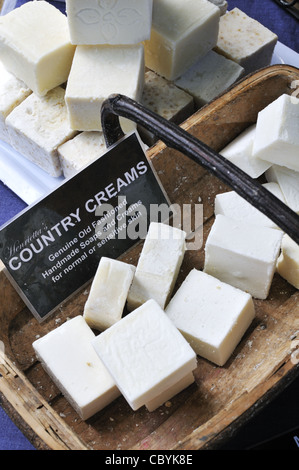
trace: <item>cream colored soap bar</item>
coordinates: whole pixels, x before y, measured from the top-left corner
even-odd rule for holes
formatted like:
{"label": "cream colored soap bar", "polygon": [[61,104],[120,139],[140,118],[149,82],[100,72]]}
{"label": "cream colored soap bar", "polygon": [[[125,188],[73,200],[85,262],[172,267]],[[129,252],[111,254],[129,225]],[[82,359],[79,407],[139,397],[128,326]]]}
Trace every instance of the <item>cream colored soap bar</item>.
{"label": "cream colored soap bar", "polygon": [[153,15],[151,36],[150,40],[145,42],[145,58],[146,66],[160,75],[170,80],[176,79],[181,75],[200,58],[202,57],[216,45],[218,36],[220,12],[219,8],[207,0],[159,0],[154,0],[153,7]]}
{"label": "cream colored soap bar", "polygon": [[[104,101],[112,94],[122,94],[139,102],[142,94],[144,83],[144,49],[142,45],[134,46],[77,46],[66,90],[66,101],[70,123],[73,129],[81,131],[102,131],[101,118],[101,108]],[[135,123],[121,117],[121,122],[124,132],[128,132],[132,130],[136,127]]]}
{"label": "cream colored soap bar", "polygon": [[128,296],[128,308],[130,311],[138,307],[150,299],[154,299],[163,309],[169,300],[175,285],[184,256],[186,248],[186,233],[183,231],[165,224],[152,222],[150,225],[138,262],[135,275]]}
{"label": "cream colored soap bar", "polygon": [[4,141],[9,143],[9,140],[5,123],[5,120],[9,113],[27,97],[31,94],[31,90],[20,80],[14,76],[14,75],[7,71],[0,60],[0,140]]}
{"label": "cream colored soap bar", "polygon": [[282,242],[282,250],[277,262],[277,272],[292,285],[298,289],[299,289],[299,247],[288,235],[284,235]]}
{"label": "cream colored soap bar", "polygon": [[298,130],[299,112],[299,99],[293,96],[283,94],[258,113],[256,128],[256,132],[253,147],[253,155],[268,162],[287,167],[292,170],[299,171],[299,134]]}
{"label": "cream colored soap bar", "polygon": [[220,18],[219,35],[215,50],[230,59],[240,64],[245,70],[246,74],[267,66],[271,63],[273,52],[278,39],[277,35],[257,21],[247,15],[238,8],[234,8]]}
{"label": "cream colored soap bar", "polygon": [[107,152],[107,148],[103,134],[101,131],[87,131],[80,133],[70,140],[58,147],[58,152],[63,174],[67,178],[74,176],[87,165],[99,158]]}
{"label": "cream colored soap bar", "polygon": [[266,173],[266,177],[269,182],[274,182],[278,183],[283,194],[287,205],[294,211],[299,214],[299,172],[294,171],[282,166],[272,165]]}
{"label": "cream colored soap bar", "polygon": [[175,80],[175,84],[193,96],[196,104],[198,108],[202,107],[224,91],[242,77],[244,70],[240,65],[233,61],[228,59],[214,51],[209,51],[206,55],[189,68],[182,76]]}
{"label": "cream colored soap bar", "polygon": [[78,316],[66,322],[43,337],[37,340],[33,343],[33,347],[37,356],[46,371],[69,402],[83,420],[86,420],[115,400],[120,394],[111,376],[94,350],[92,343],[95,335],[85,321],[82,316]]}
{"label": "cream colored soap bar", "polygon": [[58,153],[58,146],[75,136],[76,132],[71,129],[68,118],[65,103],[65,90],[61,87],[57,87],[41,98],[34,93],[29,96],[9,114],[5,122],[10,141],[11,146],[25,157],[37,165],[52,176],[57,177],[62,174]]}
{"label": "cream colored soap bar", "polygon": [[66,8],[71,40],[72,43],[78,45],[98,45],[103,44],[118,45],[122,45],[136,44],[150,38],[152,18],[152,10],[153,0],[115,0],[111,1],[103,0],[66,0]]}
{"label": "cream colored soap bar", "polygon": [[243,221],[237,221],[225,216],[217,215],[206,242],[204,272],[213,276],[224,282],[251,294],[254,297],[260,299],[266,299],[269,293],[275,271],[277,259],[279,255],[283,233],[282,231],[271,228],[253,225]]}
{"label": "cream colored soap bar", "polygon": [[166,310],[167,316],[181,332],[197,354],[220,366],[225,364],[255,317],[255,310],[252,298],[250,295],[194,268],[189,274],[170,302]]}
{"label": "cream colored soap bar", "polygon": [[103,331],[121,319],[127,298],[129,289],[131,285],[135,271],[135,266],[116,260],[102,257],[100,261],[94,278],[91,287],[89,295],[84,307],[84,317],[89,326],[98,330]]}
{"label": "cream colored soap bar", "polygon": [[13,73],[16,77],[25,82],[28,87],[40,96],[44,95],[50,90],[66,82],[70,70],[75,48],[70,42],[67,20],[65,15],[47,1],[31,1],[17,8],[6,15],[0,17],[0,58],[9,71]]}
{"label": "cream colored soap bar", "polygon": [[133,410],[137,410],[145,404],[149,404],[178,383],[193,371],[197,365],[196,355],[188,343],[174,325],[167,317],[164,312],[154,300],[150,300],[143,305],[97,336],[92,342],[96,352],[107,368],[121,392]]}

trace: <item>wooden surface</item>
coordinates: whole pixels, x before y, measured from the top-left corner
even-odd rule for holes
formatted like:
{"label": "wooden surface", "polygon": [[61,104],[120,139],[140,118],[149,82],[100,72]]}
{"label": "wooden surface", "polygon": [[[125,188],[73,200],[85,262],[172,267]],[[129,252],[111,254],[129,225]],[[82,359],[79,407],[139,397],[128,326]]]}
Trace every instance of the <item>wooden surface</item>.
{"label": "wooden surface", "polygon": [[[182,449],[207,449],[215,448],[240,425],[299,374],[298,366],[292,357],[299,334],[299,292],[276,274],[267,301],[255,300],[256,318],[225,366],[219,367],[199,357],[195,376],[196,382],[153,413],[147,412],[145,408],[133,412],[122,396],[85,423],[79,418],[36,360],[32,346],[33,341],[59,325],[67,319],[82,314],[89,289],[83,291],[70,301],[45,323],[39,324],[25,306],[2,271],[0,275],[0,340],[5,344],[5,354],[0,363],[0,390],[3,406],[32,443],[39,449],[157,449],[161,450]],[[216,150],[220,150],[244,129],[256,121],[257,112],[283,93],[292,93],[291,82],[299,79],[299,70],[286,66],[273,66],[250,77],[188,119],[182,126]],[[181,204],[197,203],[200,197],[204,210],[203,243],[213,223],[214,199],[216,194],[228,190],[221,182],[183,155],[159,143],[148,151],[148,155],[157,171],[171,202]],[[204,249],[196,251],[187,251],[177,283],[176,289],[192,268],[203,269]],[[126,254],[123,260],[136,265],[141,248],[141,244]]]}

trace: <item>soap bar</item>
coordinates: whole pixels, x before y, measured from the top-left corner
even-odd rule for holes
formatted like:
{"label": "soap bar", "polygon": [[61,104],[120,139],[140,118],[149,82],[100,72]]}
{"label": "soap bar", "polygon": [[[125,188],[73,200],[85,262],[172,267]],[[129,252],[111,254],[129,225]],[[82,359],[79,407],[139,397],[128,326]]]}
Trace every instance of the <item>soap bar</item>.
{"label": "soap bar", "polygon": [[5,122],[10,141],[11,146],[25,157],[37,165],[53,177],[59,177],[62,173],[57,148],[61,144],[75,136],[76,132],[71,129],[68,119],[65,103],[65,91],[62,87],[58,87],[46,93],[47,95],[40,97],[34,93],[29,96],[8,115]]}
{"label": "soap bar", "polygon": [[253,178],[257,178],[264,174],[267,169],[271,166],[271,163],[265,161],[253,156],[253,143],[255,136],[256,128],[256,124],[250,126],[233,140],[223,149],[219,153]]}
{"label": "soap bar", "polygon": [[130,312],[150,299],[154,299],[163,309],[168,302],[174,288],[184,256],[186,248],[186,233],[180,229],[164,224],[152,222],[150,226],[138,262],[133,282],[128,294],[127,305]]}
{"label": "soap bar", "polygon": [[[222,194],[217,194],[215,198],[215,215],[221,214],[230,218],[259,226],[263,226],[277,229],[279,228],[274,222],[239,195],[234,191],[230,191]],[[286,203],[281,190],[278,184],[273,182],[274,183],[266,183],[262,186],[273,194],[283,202]]]}
{"label": "soap bar", "polygon": [[14,76],[14,75],[7,71],[2,62],[0,60],[0,140],[4,141],[8,143],[9,141],[5,124],[5,120],[9,113],[17,106],[28,96],[31,94],[31,90],[20,80]]}
{"label": "soap bar", "polygon": [[107,148],[103,133],[100,131],[86,131],[78,134],[72,139],[66,142],[58,147],[58,152],[63,174],[67,178],[72,177],[89,164],[102,156],[107,152]]}
{"label": "soap bar", "polygon": [[0,57],[7,69],[26,84],[30,89],[40,96],[44,95],[50,90],[66,82],[68,77],[75,49],[70,42],[67,20],[65,15],[47,1],[30,1],[0,17]]}
{"label": "soap bar", "polygon": [[120,394],[111,376],[94,350],[92,343],[95,335],[85,321],[81,315],[66,322],[43,337],[37,340],[33,343],[33,347],[37,356],[46,371],[71,405],[83,420],[86,420],[115,400]]}
{"label": "soap bar", "polygon": [[213,276],[224,282],[251,294],[254,297],[262,300],[267,298],[271,286],[280,249],[283,233],[282,231],[267,227],[261,227],[242,221],[237,221],[225,216],[218,214],[207,238],[205,249],[205,257],[204,272]]}
{"label": "soap bar", "polygon": [[143,305],[97,336],[92,342],[93,346],[115,381],[119,389],[133,410],[136,410],[155,399],[176,384],[194,370],[197,365],[196,355],[188,343],[174,325],[167,317],[164,312],[154,300],[150,300]]}
{"label": "soap bar", "polygon": [[197,270],[192,269],[168,305],[165,312],[168,317],[184,336],[198,355],[220,366],[226,363],[255,317],[255,309],[251,295],[220,281],[214,277]]}
{"label": "soap bar", "polygon": [[129,289],[131,285],[135,271],[135,266],[116,260],[102,257],[100,261],[94,278],[91,287],[89,295],[84,307],[84,318],[90,327],[103,331],[121,319],[127,298]]}
{"label": "soap bar", "polygon": [[191,385],[195,380],[193,372],[189,373],[182,379],[176,384],[172,386],[164,392],[159,395],[155,398],[146,403],[145,405],[149,412],[152,412],[164,404],[176,395]]}
{"label": "soap bar", "polygon": [[175,81],[175,84],[193,96],[198,109],[203,106],[215,98],[242,77],[244,70],[240,65],[233,61],[228,59],[212,50],[207,53],[204,57],[200,59]]}
{"label": "soap bar", "polygon": [[299,171],[299,134],[298,130],[299,110],[299,99],[295,97],[283,94],[258,113],[256,128],[256,132],[253,147],[253,155],[268,162],[284,166],[292,170]]}
{"label": "soap bar", "polygon": [[216,45],[218,36],[220,12],[219,8],[207,0],[186,0],[183,2],[180,0],[154,0],[153,7],[152,29],[150,40],[145,41],[145,62],[147,67],[162,76],[170,80],[176,79],[182,74],[201,57],[202,57]]}
{"label": "soap bar", "polygon": [[284,167],[276,165],[272,165],[266,173],[266,179],[270,182],[274,182],[278,183],[283,194],[287,205],[294,211],[299,214],[299,173]]}
{"label": "soap bar", "polygon": [[[194,113],[194,101],[192,96],[179,88],[172,82],[165,79],[149,69],[145,74],[145,80],[143,92],[141,99],[141,103],[147,108],[166,119],[179,125],[191,115]],[[150,146],[154,144],[159,139],[152,132],[138,125],[138,131],[143,141]]]}
{"label": "soap bar", "polygon": [[98,45],[103,44],[118,45],[122,45],[136,44],[150,38],[152,19],[152,12],[153,0],[116,0],[111,1],[103,0],[66,0],[66,9],[71,40],[72,43],[78,45]]}
{"label": "soap bar", "polygon": [[[144,83],[144,49],[142,45],[132,46],[77,46],[66,89],[66,96],[65,96],[69,117],[72,128],[81,131],[102,131],[101,118],[101,108],[104,101],[112,94],[122,94],[137,101],[141,99]],[[124,132],[131,132],[136,126],[133,122],[123,118],[120,119]]]}
{"label": "soap bar", "polygon": [[260,23],[247,15],[238,8],[234,8],[220,18],[219,31],[219,35],[215,51],[240,64],[245,70],[246,75],[263,67],[270,65],[274,49],[277,43],[278,38],[276,34],[271,31]]}
{"label": "soap bar", "polygon": [[282,241],[282,250],[277,262],[277,272],[286,280],[297,289],[299,289],[299,247],[289,236],[285,234]]}

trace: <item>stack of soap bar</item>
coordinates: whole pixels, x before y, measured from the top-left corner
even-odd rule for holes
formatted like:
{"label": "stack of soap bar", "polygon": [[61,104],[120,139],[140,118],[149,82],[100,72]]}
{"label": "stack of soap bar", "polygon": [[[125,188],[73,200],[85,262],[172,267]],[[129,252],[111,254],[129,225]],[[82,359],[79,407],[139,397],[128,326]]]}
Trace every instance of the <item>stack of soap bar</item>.
{"label": "stack of soap bar", "polygon": [[[222,194],[217,194],[215,200],[215,215],[221,214],[230,218],[259,226],[263,226],[273,228],[279,228],[275,223],[234,191],[230,191]],[[274,183],[266,183],[262,185],[283,202],[286,203],[281,190],[278,184],[273,182]]]}
{"label": "stack of soap bar", "polygon": [[30,89],[40,96],[44,95],[50,90],[66,82],[68,77],[75,49],[70,42],[67,18],[57,8],[45,1],[31,1],[0,17],[0,57],[7,69],[26,84]]}
{"label": "stack of soap bar", "polygon": [[253,146],[253,155],[268,162],[287,167],[292,170],[299,171],[299,134],[298,130],[299,110],[299,99],[295,97],[283,94],[261,111],[259,112],[256,127],[256,133]]}
{"label": "stack of soap bar", "polygon": [[66,0],[66,8],[71,40],[72,43],[78,45],[91,45],[108,44],[112,45],[127,44],[136,44],[150,38],[151,25],[152,19],[152,8],[153,0],[124,0],[118,1],[96,0]]}
{"label": "stack of soap bar", "polygon": [[81,315],[70,320],[33,343],[33,347],[38,358],[46,371],[69,402],[83,420],[86,420],[102,409],[116,399],[120,394],[111,376],[94,350],[91,342],[96,337]]}
{"label": "stack of soap bar", "polygon": [[138,262],[133,282],[128,295],[128,308],[130,311],[138,307],[150,299],[154,299],[163,309],[167,303],[174,288],[184,256],[186,248],[186,233],[183,231],[165,224],[152,222],[150,225]]}
{"label": "stack of soap bar", "polygon": [[5,120],[9,113],[27,97],[31,94],[31,90],[20,80],[14,76],[14,75],[7,71],[0,60],[0,140],[4,141],[9,143],[9,140],[5,124]]}
{"label": "stack of soap bar", "polygon": [[190,379],[190,375],[197,365],[196,355],[192,348],[154,300],[150,300],[143,305],[100,334],[92,341],[93,347],[107,368],[121,392],[134,411],[147,404],[151,410],[163,400],[171,399],[171,393],[180,381],[183,385]]}
{"label": "stack of soap bar", "polygon": [[283,233],[279,230],[249,224],[243,221],[237,221],[222,215],[217,215],[206,242],[205,251],[205,259],[204,272],[213,276],[220,280],[251,294],[254,297],[260,299],[266,299],[269,293],[275,271],[277,259],[279,255]]}
{"label": "stack of soap bar", "polygon": [[[135,45],[133,46],[77,46],[66,89],[66,101],[70,123],[73,129],[84,131],[98,131],[102,130],[101,119],[101,108],[104,101],[112,94],[122,94],[139,102],[142,94],[144,82],[144,50],[142,45]],[[121,117],[121,122],[124,132],[128,132],[132,130],[136,127],[134,123]]]}
{"label": "stack of soap bar", "polygon": [[160,75],[170,80],[176,79],[181,75],[201,57],[202,57],[216,45],[218,36],[220,12],[219,8],[207,0],[186,0],[183,2],[180,0],[154,0],[151,37],[145,44],[145,58],[146,66]]}
{"label": "stack of soap bar", "polygon": [[90,327],[103,331],[121,319],[127,298],[129,289],[131,285],[135,271],[135,266],[116,260],[102,257],[93,280],[88,298],[84,308],[84,318]]}
{"label": "stack of soap bar", "polygon": [[285,234],[282,241],[282,250],[277,262],[277,272],[292,285],[297,289],[299,289],[299,247],[289,236]]}
{"label": "stack of soap bar", "polygon": [[66,178],[74,176],[76,174],[87,165],[99,158],[107,152],[107,148],[103,134],[101,131],[88,131],[80,133],[57,148],[63,174]]}
{"label": "stack of soap bar", "polygon": [[274,49],[278,39],[277,35],[272,32],[257,21],[247,15],[238,8],[235,8],[220,17],[219,36],[215,50],[230,59],[240,64],[245,70],[245,74],[249,73],[269,65],[271,61]]}
{"label": "stack of soap bar", "polygon": [[250,126],[232,141],[223,149],[221,150],[220,154],[237,166],[253,178],[257,178],[264,174],[267,169],[271,166],[271,163],[265,161],[253,156],[252,152],[253,150],[253,143],[255,136],[256,128],[256,124]]}
{"label": "stack of soap bar", "polygon": [[240,65],[233,61],[228,59],[214,51],[209,51],[206,55],[189,68],[184,74],[175,81],[176,85],[192,95],[198,108],[203,106],[212,100],[218,95],[223,92],[240,78],[241,78],[244,73],[244,69]]}
{"label": "stack of soap bar", "polygon": [[278,183],[286,201],[286,204],[294,211],[299,214],[299,173],[284,167],[276,165],[272,165],[266,173],[266,177],[268,182],[274,182]]}
{"label": "stack of soap bar", "polygon": [[220,366],[224,365],[231,355],[255,317],[255,311],[252,297],[248,294],[209,275],[197,270],[193,269],[186,278],[166,308],[166,313],[168,317],[180,331],[188,341],[197,354]]}
{"label": "stack of soap bar", "polygon": [[[143,92],[141,99],[141,103],[149,109],[166,119],[177,124],[181,124],[186,119],[194,112],[194,101],[192,96],[179,88],[172,82],[170,82],[152,71],[147,71],[145,74],[145,80]],[[139,125],[138,130],[143,141],[150,146],[154,144],[157,139],[155,135],[148,130],[140,126]]]}
{"label": "stack of soap bar", "polygon": [[57,149],[62,144],[69,139],[73,138],[76,133],[70,126],[65,105],[65,91],[62,87],[58,87],[46,93],[47,95],[40,97],[34,93],[29,96],[9,114],[5,121],[10,141],[12,147],[52,176],[56,177],[60,176],[62,172]]}

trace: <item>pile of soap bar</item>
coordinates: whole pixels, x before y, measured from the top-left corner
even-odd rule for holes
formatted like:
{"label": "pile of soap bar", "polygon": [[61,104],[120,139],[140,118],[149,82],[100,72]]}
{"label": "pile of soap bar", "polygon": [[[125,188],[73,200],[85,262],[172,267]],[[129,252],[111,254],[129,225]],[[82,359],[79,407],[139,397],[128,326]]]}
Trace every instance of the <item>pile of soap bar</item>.
{"label": "pile of soap bar", "polygon": [[[0,18],[0,67],[6,67],[0,81],[0,138],[52,176],[72,176],[95,159],[101,157],[107,150],[103,139],[100,114],[103,101],[112,93],[120,93],[139,101],[158,114],[178,124],[182,123],[197,109],[210,101],[240,78],[256,64],[256,68],[269,65],[277,37],[266,28],[236,9],[227,12],[227,2],[220,0],[116,0],[66,0],[66,16],[47,1],[30,1]],[[139,125],[138,130],[146,145],[153,145],[158,138]],[[137,128],[134,122],[120,118],[125,134]],[[239,49],[231,51],[228,46],[237,43]]]}

